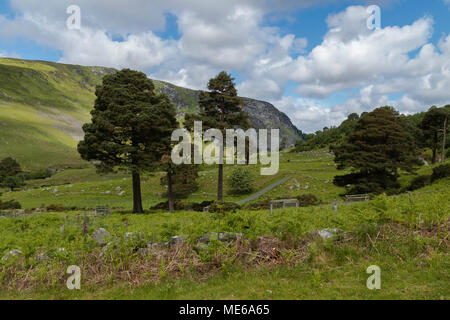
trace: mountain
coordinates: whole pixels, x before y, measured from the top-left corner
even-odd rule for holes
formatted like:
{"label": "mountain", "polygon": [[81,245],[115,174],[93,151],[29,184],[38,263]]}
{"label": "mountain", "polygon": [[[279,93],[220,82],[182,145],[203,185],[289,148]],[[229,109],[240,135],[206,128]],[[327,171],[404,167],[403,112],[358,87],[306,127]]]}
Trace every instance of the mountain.
{"label": "mountain", "polygon": [[[0,158],[11,156],[15,158],[27,169],[56,166],[79,166],[83,163],[76,150],[77,142],[83,137],[82,124],[90,121],[90,114],[95,98],[95,86],[101,83],[103,76],[116,72],[115,69],[100,67],[89,67],[40,61],[0,58]],[[281,137],[285,144],[291,145],[301,138],[301,132],[294,126],[286,115],[267,102],[244,98],[246,105],[242,107],[249,113],[250,119],[255,128],[279,128]],[[156,89],[167,94],[178,109],[178,118],[182,119],[186,113],[198,112],[198,103],[199,91],[179,87],[166,82],[154,80]]]}

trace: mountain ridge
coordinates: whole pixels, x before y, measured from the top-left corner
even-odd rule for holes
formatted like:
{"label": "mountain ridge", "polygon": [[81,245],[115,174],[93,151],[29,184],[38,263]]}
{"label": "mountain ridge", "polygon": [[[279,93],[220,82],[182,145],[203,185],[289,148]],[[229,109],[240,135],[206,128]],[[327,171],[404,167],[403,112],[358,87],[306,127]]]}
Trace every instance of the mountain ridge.
{"label": "mountain ridge", "polygon": [[[57,63],[45,61],[8,58],[0,58],[0,126],[2,138],[0,142],[0,157],[13,156],[27,168],[47,166],[78,166],[83,164],[76,150],[77,141],[83,138],[82,124],[90,121],[90,112],[95,100],[95,86],[101,83],[103,76],[117,71],[116,69],[96,66],[83,66]],[[249,113],[250,120],[256,129],[267,128],[279,128],[281,137],[287,146],[294,144],[296,140],[301,139],[301,131],[297,129],[286,115],[267,102],[247,98],[243,98],[247,105],[242,107]],[[162,81],[153,79],[156,90],[167,94],[176,107],[178,118],[183,118],[186,113],[198,112],[198,96],[200,91],[184,88]]]}

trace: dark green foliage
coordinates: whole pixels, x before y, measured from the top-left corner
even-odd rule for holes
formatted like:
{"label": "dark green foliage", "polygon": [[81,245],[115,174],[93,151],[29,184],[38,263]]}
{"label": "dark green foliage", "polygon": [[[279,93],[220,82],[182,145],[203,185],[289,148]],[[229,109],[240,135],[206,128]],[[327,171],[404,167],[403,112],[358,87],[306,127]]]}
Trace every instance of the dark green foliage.
{"label": "dark green foliage", "polygon": [[126,69],[114,74],[105,76],[102,85],[97,86],[96,93],[97,98],[92,113],[92,122],[83,126],[86,138],[78,144],[78,150],[83,159],[90,161],[95,160],[97,168],[102,171],[112,171],[118,168],[126,169],[132,172],[133,180],[133,193],[134,213],[143,213],[140,186],[140,173],[147,170],[151,169],[154,164],[159,161],[170,145],[171,132],[177,127],[175,108],[170,102],[167,96],[155,93],[153,82],[143,73]]}
{"label": "dark green foliage", "polygon": [[420,128],[422,129],[423,135],[422,139],[424,144],[425,145],[432,149],[432,164],[436,163],[437,159],[437,154],[439,149],[442,145],[444,127],[447,123],[446,131],[450,127],[446,121],[450,114],[450,105],[444,107],[440,108],[433,106],[426,112],[420,124]]}
{"label": "dark green foliage", "polygon": [[305,194],[297,197],[298,201],[299,199],[299,204],[301,207],[305,207],[317,205],[321,204],[321,202],[315,195],[311,194]]}
{"label": "dark green foliage", "polygon": [[295,152],[300,152],[309,151],[315,149],[329,147],[333,148],[335,146],[341,144],[344,140],[348,138],[353,131],[356,124],[359,119],[358,114],[353,113],[348,116],[347,120],[343,121],[339,127],[324,128],[322,131],[318,131],[313,134],[309,134],[305,136],[306,141],[298,140],[295,147]]}
{"label": "dark green foliage", "polygon": [[414,172],[416,167],[419,163],[417,159],[416,146],[411,135],[404,126],[404,121],[392,107],[382,107],[362,116],[356,125],[355,129],[346,142],[334,149],[338,169],[351,169],[354,173],[335,177],[334,183],[339,186],[354,185],[349,191],[350,194],[365,193],[380,193],[385,191],[392,192],[399,187],[397,180],[399,170]]}
{"label": "dark green foliage", "polygon": [[[172,190],[174,198],[186,198],[190,195],[195,192],[199,189],[199,185],[197,182],[198,176],[198,167],[195,165],[190,165],[182,164],[180,165],[171,165],[172,177]],[[161,185],[167,187],[168,181],[167,175],[161,178]]]}
{"label": "dark green foliage", "polygon": [[5,177],[1,183],[1,186],[10,188],[11,192],[12,191],[16,188],[18,188],[23,186],[26,184],[24,184],[22,176],[18,175],[14,176],[9,176]]}
{"label": "dark green foliage", "polygon": [[20,164],[14,159],[10,157],[8,157],[3,159],[0,163],[0,181],[6,178],[7,177],[13,177],[17,175],[22,172],[22,170]]}
{"label": "dark green foliage", "polygon": [[431,184],[431,177],[428,175],[422,175],[413,179],[408,189],[410,190],[408,191],[413,191],[427,186]]}
{"label": "dark green foliage", "polygon": [[254,178],[250,170],[246,167],[238,166],[232,171],[228,179],[228,185],[230,189],[230,194],[240,195],[247,194],[251,193],[254,189]]}
{"label": "dark green foliage", "polygon": [[46,169],[41,169],[35,170],[30,172],[29,177],[30,180],[43,179],[50,178],[52,175],[52,170],[45,168]]}
{"label": "dark green foliage", "polygon": [[238,204],[230,202],[220,202],[216,201],[210,205],[209,208],[209,212],[212,213],[220,213],[235,212],[241,208]]}
{"label": "dark green foliage", "polygon": [[450,176],[450,164],[444,164],[433,168],[433,173],[431,177],[431,179],[433,182],[439,179],[445,178]]}
{"label": "dark green foliage", "polygon": [[[174,210],[190,211],[190,210],[198,212],[203,212],[204,208],[205,208],[211,205],[215,201],[204,201],[200,203],[186,203],[188,202],[177,200],[179,201],[174,201]],[[165,210],[165,211],[169,210],[169,203],[170,202],[166,201],[158,204],[150,208],[150,210]]]}
{"label": "dark green foliage", "polygon": [[2,202],[0,199],[0,210],[10,210],[21,209],[21,206],[19,202],[13,200],[5,202]]}

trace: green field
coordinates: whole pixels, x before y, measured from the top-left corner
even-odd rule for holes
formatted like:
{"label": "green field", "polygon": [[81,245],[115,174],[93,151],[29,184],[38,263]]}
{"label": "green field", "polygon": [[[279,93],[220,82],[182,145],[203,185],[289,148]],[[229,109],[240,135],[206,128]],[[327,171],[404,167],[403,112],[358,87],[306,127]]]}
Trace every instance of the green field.
{"label": "green field", "polygon": [[[130,215],[131,197],[131,182],[127,174],[100,176],[91,168],[65,170],[45,180],[29,181],[26,190],[2,194],[2,199],[16,199],[27,209],[53,204],[81,207],[107,205],[117,208],[112,215],[104,218],[89,218],[87,236],[83,235],[83,218],[76,217],[81,211],[33,213],[20,218],[0,218],[0,252],[4,254],[18,248],[24,255],[0,261],[0,298],[69,299],[356,299],[448,299],[450,295],[450,265],[448,229],[450,214],[450,179],[443,179],[426,188],[392,197],[380,196],[371,201],[346,205],[340,202],[338,213],[334,212],[330,203],[345,191],[330,182],[337,173],[331,154],[321,151],[303,153],[281,153],[281,171],[274,177],[257,177],[258,167],[253,167],[258,190],[284,177],[291,178],[262,197],[293,197],[300,194],[313,193],[325,204],[306,208],[278,209],[271,215],[268,209],[257,211],[240,210],[235,213],[218,214],[181,211],[176,213],[152,212],[142,215]],[[143,177],[143,192],[145,208],[162,201],[164,189],[159,182],[161,175],[156,172]],[[205,167],[200,173],[200,190],[186,200],[191,202],[214,199],[216,169]],[[83,271],[82,290],[74,292],[65,289],[65,269],[70,265],[79,265]],[[243,234],[242,241],[232,242],[211,241],[206,247],[198,248],[197,239],[210,232]],[[382,270],[382,290],[370,291],[364,284],[368,276],[365,271],[369,265],[378,265]],[[323,241],[316,232],[325,228],[340,228],[347,236],[336,242]],[[91,236],[101,226],[110,232],[112,245],[105,248],[97,246]],[[151,247],[152,243],[164,243],[177,235],[184,235],[186,242],[180,247]],[[414,176],[403,174],[400,180],[406,186]],[[126,232],[140,234],[138,239],[127,241]],[[431,174],[431,167],[421,167],[420,174]],[[227,202],[246,198],[226,195]],[[39,254],[47,254],[50,260],[38,261]],[[117,187],[126,192],[119,197]],[[226,166],[225,175],[234,167]]]}

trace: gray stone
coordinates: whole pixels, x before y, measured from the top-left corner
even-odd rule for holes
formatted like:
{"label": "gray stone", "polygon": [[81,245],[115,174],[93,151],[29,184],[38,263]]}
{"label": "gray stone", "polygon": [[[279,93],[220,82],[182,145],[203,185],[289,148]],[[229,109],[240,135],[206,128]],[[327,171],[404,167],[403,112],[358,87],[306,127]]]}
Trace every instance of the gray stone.
{"label": "gray stone", "polygon": [[329,228],[318,231],[319,236],[324,240],[336,240],[341,236],[345,236],[343,230],[335,228],[331,229],[327,229]]}
{"label": "gray stone", "polygon": [[182,236],[175,236],[171,238],[169,244],[171,246],[177,246],[182,245],[184,241],[184,237]]}
{"label": "gray stone", "polygon": [[100,228],[93,233],[92,237],[95,241],[96,243],[100,245],[104,245],[107,243],[106,239],[112,235],[109,232],[103,228]]}
{"label": "gray stone", "polygon": [[42,262],[49,260],[50,258],[46,253],[42,253],[37,256],[37,261]]}
{"label": "gray stone", "polygon": [[219,240],[223,242],[231,242],[242,238],[242,234],[238,233],[220,233],[219,236]]}
{"label": "gray stone", "polygon": [[17,249],[14,249],[10,251],[2,258],[2,261],[6,261],[12,256],[16,257],[24,254],[21,251]]}
{"label": "gray stone", "polygon": [[126,241],[130,240],[135,241],[137,241],[143,238],[143,237],[142,233],[127,232],[124,236]]}

